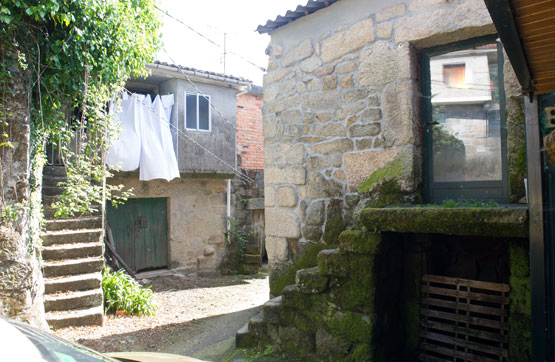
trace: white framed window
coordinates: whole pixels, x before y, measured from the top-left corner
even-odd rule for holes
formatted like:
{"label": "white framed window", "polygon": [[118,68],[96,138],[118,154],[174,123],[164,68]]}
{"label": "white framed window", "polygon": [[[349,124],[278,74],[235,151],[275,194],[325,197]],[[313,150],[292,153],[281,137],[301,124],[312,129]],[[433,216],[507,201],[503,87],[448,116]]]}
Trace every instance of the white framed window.
{"label": "white framed window", "polygon": [[195,93],[190,93],[184,92],[185,100],[185,115],[184,120],[186,129],[192,130],[211,132],[211,118],[210,95],[199,94]]}

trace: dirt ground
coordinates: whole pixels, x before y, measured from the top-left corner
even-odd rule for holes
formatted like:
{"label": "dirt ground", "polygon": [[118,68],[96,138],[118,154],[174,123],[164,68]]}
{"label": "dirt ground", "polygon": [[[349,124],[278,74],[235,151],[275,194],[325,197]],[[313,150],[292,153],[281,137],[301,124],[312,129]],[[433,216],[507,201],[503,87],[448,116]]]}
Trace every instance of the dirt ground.
{"label": "dirt ground", "polygon": [[109,315],[105,317],[103,326],[71,327],[53,331],[60,337],[77,342],[100,352],[139,351],[154,351],[175,353],[212,361],[219,361],[234,348],[234,335],[252,316],[259,312],[262,304],[268,300],[269,292],[268,275],[259,275],[255,277],[239,276],[223,276],[219,275],[207,276],[188,275],[177,273],[167,272],[156,276],[151,275],[146,279],[142,279],[142,284],[151,285],[158,308],[154,317],[134,317],[122,315]]}

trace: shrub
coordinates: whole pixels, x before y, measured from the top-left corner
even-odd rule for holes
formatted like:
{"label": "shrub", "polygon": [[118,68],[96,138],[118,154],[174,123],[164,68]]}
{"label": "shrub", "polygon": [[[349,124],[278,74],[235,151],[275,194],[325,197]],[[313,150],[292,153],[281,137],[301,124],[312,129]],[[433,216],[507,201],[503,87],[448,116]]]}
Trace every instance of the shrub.
{"label": "shrub", "polygon": [[157,307],[152,299],[152,291],[150,287],[146,288],[142,286],[121,270],[113,272],[105,266],[102,277],[102,287],[104,295],[104,307],[105,313],[121,310],[131,315],[153,315]]}

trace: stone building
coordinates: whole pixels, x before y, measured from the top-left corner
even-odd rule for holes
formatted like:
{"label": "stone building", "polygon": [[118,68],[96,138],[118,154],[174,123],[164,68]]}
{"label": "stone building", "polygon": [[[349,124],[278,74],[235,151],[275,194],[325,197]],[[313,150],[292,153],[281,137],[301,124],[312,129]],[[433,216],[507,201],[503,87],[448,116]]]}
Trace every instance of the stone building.
{"label": "stone building", "polygon": [[[148,67],[153,73],[145,79],[130,80],[125,87],[134,92],[153,95],[174,94],[175,101],[170,120],[174,146],[179,168],[180,177],[169,182],[162,180],[140,181],[137,172],[118,172],[109,182],[134,189],[134,197],[118,208],[108,207],[107,218],[113,233],[117,250],[132,268],[138,271],[164,267],[189,271],[213,272],[218,270],[226,251],[225,233],[226,221],[231,212],[230,200],[227,196],[230,186],[230,181],[236,174],[236,94],[246,89],[250,82],[232,76],[207,72],[165,63],[156,63]],[[196,129],[192,129],[189,112],[196,96],[198,101],[198,116],[206,115],[209,123],[193,122]],[[207,97],[208,101],[203,103],[199,95]]]}
{"label": "stone building", "polygon": [[[530,270],[528,258],[528,223],[526,206],[504,206],[524,199],[526,170],[521,88],[497,38],[495,27],[482,0],[403,0],[379,1],[341,0],[336,1],[312,1],[258,27],[260,33],[270,33],[268,72],[264,79],[264,109],[266,246],[269,260],[272,301],[265,306],[262,318],[254,319],[238,335],[238,344],[274,343],[284,350],[318,359],[405,361],[426,354],[423,358],[498,358],[527,361],[530,353]],[[454,323],[427,317],[440,311],[458,314],[459,297],[437,297],[430,290],[449,295],[452,288],[497,294],[495,308],[481,314],[478,330],[496,320],[497,331],[470,347],[459,339],[478,334],[468,322],[465,336],[450,333]],[[432,203],[436,207],[413,207]],[[494,347],[488,338],[498,338]],[[472,305],[472,295],[464,301]],[[455,357],[444,349],[454,349]]]}

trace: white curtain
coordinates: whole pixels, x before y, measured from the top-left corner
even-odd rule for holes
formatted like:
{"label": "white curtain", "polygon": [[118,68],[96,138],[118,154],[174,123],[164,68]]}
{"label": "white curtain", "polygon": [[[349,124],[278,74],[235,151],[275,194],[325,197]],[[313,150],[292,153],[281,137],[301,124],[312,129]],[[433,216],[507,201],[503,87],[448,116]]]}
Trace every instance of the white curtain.
{"label": "white curtain", "polygon": [[[173,94],[161,97],[157,96],[153,102],[150,96],[132,94],[129,98],[130,102],[134,106],[124,107],[126,103],[122,102],[121,112],[115,114],[114,120],[122,123],[119,139],[113,142],[108,153],[112,157],[107,157],[107,163],[124,171],[140,169],[139,179],[145,181],[156,179],[165,179],[169,181],[179,176],[178,163],[174,152],[169,120],[174,101]],[[132,158],[134,163],[129,162]]]}

